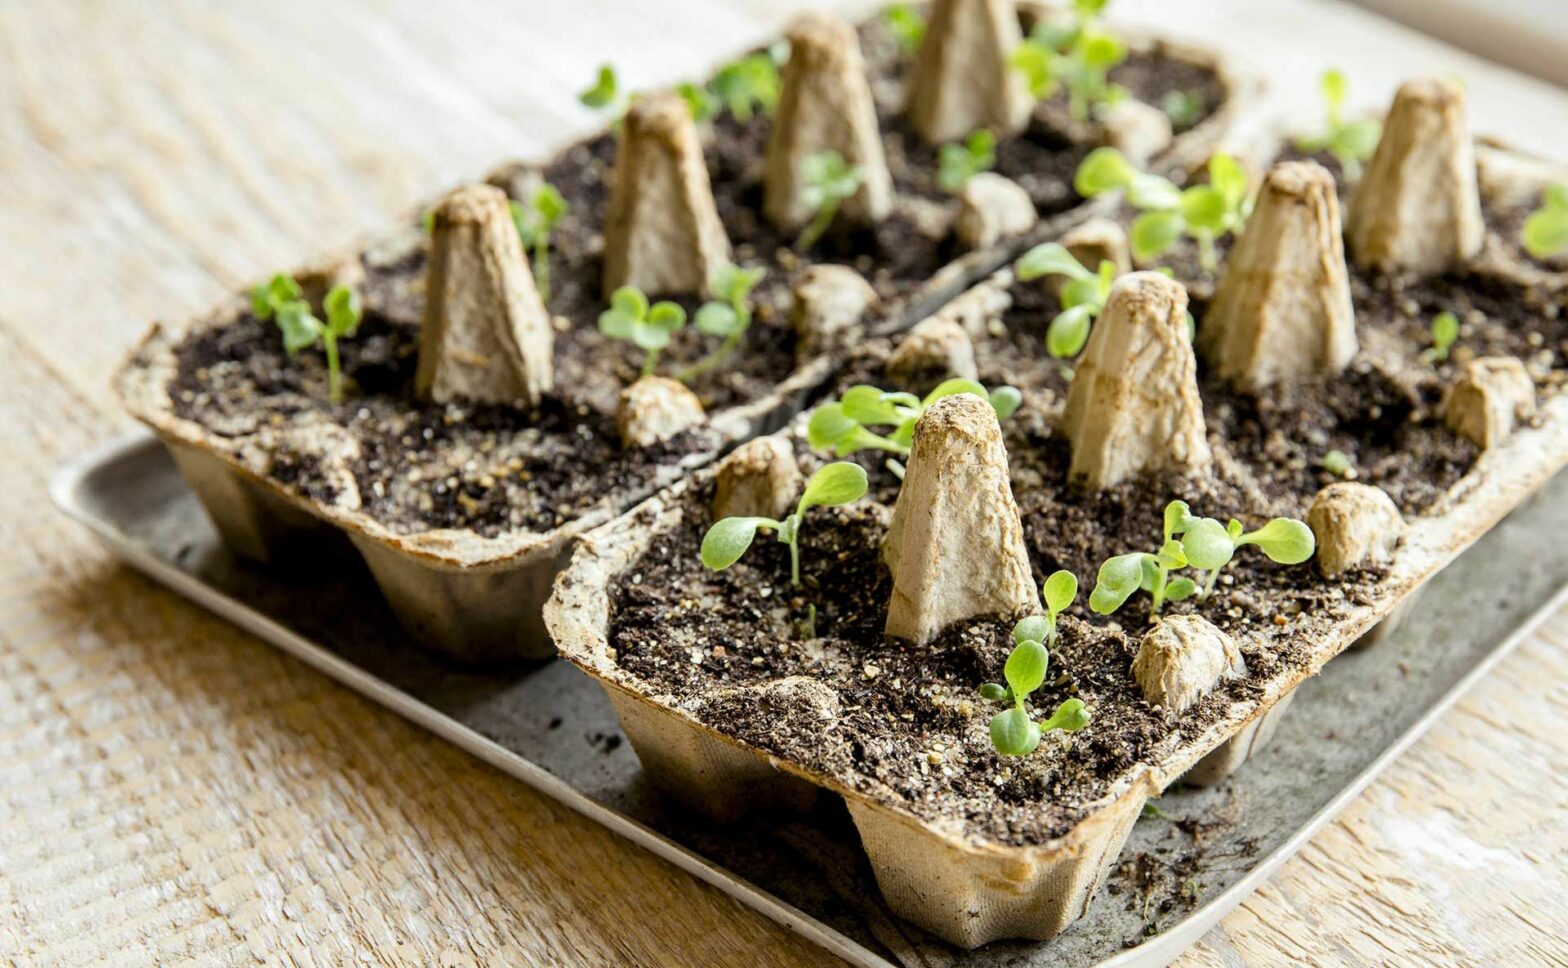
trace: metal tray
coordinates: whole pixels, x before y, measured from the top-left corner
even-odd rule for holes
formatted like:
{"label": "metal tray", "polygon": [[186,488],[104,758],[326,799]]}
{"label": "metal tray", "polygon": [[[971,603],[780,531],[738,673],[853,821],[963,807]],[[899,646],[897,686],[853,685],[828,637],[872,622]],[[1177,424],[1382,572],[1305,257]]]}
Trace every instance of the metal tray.
{"label": "metal tray", "polygon": [[[605,697],[588,678],[563,662],[482,672],[451,670],[420,651],[401,632],[356,558],[325,564],[320,574],[281,576],[228,555],[166,450],[148,433],[117,439],[59,469],[50,487],[54,503],[135,568],[582,814],[612,829],[854,964],[879,968],[1077,965],[1165,965],[1250,894],[1532,628],[1568,600],[1568,556],[1557,537],[1568,532],[1568,475],[1560,476],[1437,577],[1417,614],[1377,647],[1344,654],[1297,690],[1295,703],[1267,749],[1237,775],[1213,788],[1173,788],[1137,823],[1116,870],[1080,921],[1049,942],[1001,942],[966,953],[895,919],[884,909],[842,804],[782,823],[709,825],[664,802],[646,783]],[[1492,566],[1505,558],[1536,562],[1530,570]],[[356,608],[323,610],[315,603],[351,600]],[[1510,576],[1500,594],[1497,575]]]}

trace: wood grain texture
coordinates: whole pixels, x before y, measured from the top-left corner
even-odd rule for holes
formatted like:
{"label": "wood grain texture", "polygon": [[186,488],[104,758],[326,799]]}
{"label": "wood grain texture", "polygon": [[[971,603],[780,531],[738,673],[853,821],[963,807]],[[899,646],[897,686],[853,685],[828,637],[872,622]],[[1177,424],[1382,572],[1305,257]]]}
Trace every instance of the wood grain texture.
{"label": "wood grain texture", "polygon": [[[106,391],[108,371],[150,318],[180,319],[235,286],[384,225],[442,187],[592,126],[571,97],[601,60],[613,59],[636,87],[697,73],[737,46],[765,38],[789,13],[769,0],[677,0],[651,14],[632,0],[254,1],[139,4],[94,0],[0,2],[0,352],[0,830],[0,963],[79,964],[814,965],[833,960],[735,903],[111,562],[71,525],[44,509],[44,480],[55,463],[125,426]],[[1317,839],[1178,964],[1568,964],[1568,613],[1531,639]],[[1568,158],[1568,96],[1327,0],[1281,2],[1117,0],[1120,17],[1220,42],[1272,76],[1276,106],[1310,106],[1316,75],[1330,55],[1351,73],[1357,102],[1381,102],[1401,75],[1421,71],[1464,75],[1480,127]]]}

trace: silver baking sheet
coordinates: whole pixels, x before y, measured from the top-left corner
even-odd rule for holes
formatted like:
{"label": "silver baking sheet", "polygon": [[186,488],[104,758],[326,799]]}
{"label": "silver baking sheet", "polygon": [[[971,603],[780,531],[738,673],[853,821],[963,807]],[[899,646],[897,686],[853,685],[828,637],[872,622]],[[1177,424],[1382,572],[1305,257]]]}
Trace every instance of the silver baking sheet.
{"label": "silver baking sheet", "polygon": [[[60,469],[50,488],[54,501],[128,564],[341,682],[644,847],[856,965],[883,968],[1165,965],[1237,905],[1409,745],[1476,679],[1564,601],[1568,575],[1568,475],[1555,480],[1433,581],[1418,609],[1400,631],[1374,648],[1345,654],[1303,686],[1267,750],[1227,782],[1208,789],[1172,789],[1137,823],[1114,874],[1081,920],[1051,942],[1004,942],[967,952],[950,947],[889,914],[881,904],[846,813],[838,803],[783,822],[715,826],[669,805],[649,788],[605,698],[591,681],[564,662],[475,672],[453,669],[423,655],[398,629],[357,560],[324,563],[320,574],[276,574],[228,555],[164,449],[150,435],[139,433],[109,443]],[[322,608],[321,603],[346,601],[356,608]]]}

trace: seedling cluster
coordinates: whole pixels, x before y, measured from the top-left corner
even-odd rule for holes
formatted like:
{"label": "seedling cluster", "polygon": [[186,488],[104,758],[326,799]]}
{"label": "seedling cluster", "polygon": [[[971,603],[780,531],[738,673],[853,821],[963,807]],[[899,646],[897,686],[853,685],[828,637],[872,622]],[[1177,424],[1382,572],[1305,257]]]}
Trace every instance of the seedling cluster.
{"label": "seedling cluster", "polygon": [[[1156,553],[1138,552],[1111,557],[1101,565],[1090,599],[1090,609],[1105,616],[1116,612],[1136,591],[1146,591],[1151,597],[1149,619],[1154,621],[1167,601],[1180,601],[1197,595],[1201,601],[1211,594],[1222,569],[1231,562],[1237,549],[1254,544],[1272,561],[1293,566],[1309,559],[1315,551],[1315,537],[1307,524],[1291,518],[1275,518],[1251,533],[1234,517],[1226,523],[1193,515],[1186,501],[1174,500],[1163,511],[1163,541]],[[1187,567],[1206,573],[1201,587],[1192,577],[1172,574]]]}
{"label": "seedling cluster", "polygon": [[827,232],[837,214],[841,203],[855,195],[865,182],[865,171],[858,166],[850,166],[838,152],[830,150],[809,155],[802,159],[800,197],[801,203],[815,213],[797,238],[795,248],[805,252]]}
{"label": "seedling cluster", "polygon": [[1128,203],[1141,212],[1130,228],[1129,239],[1134,256],[1142,262],[1164,253],[1183,234],[1197,242],[1202,269],[1211,274],[1217,269],[1216,239],[1241,228],[1251,211],[1247,173],[1234,157],[1219,152],[1211,157],[1208,166],[1209,182],[1180,189],[1166,178],[1141,172],[1115,148],[1096,148],[1083,161],[1075,174],[1074,189],[1086,198],[1117,190],[1125,190]]}
{"label": "seedling cluster", "polygon": [[[1004,386],[988,391],[976,381],[954,378],[943,382],[923,398],[904,392],[888,392],[869,385],[857,385],[846,391],[839,400],[822,405],[812,414],[807,427],[808,440],[812,448],[842,456],[869,448],[903,456],[909,455],[917,422],[926,409],[942,398],[962,393],[970,393],[990,402],[1000,421],[1010,417],[1022,402],[1021,394],[1014,387]],[[887,434],[876,433],[870,427],[892,427]],[[889,466],[902,478],[902,467],[895,462]]]}
{"label": "seedling cluster", "polygon": [[1032,95],[1037,99],[1049,98],[1066,86],[1071,117],[1080,121],[1088,120],[1096,107],[1126,99],[1128,91],[1108,81],[1109,72],[1127,58],[1127,44],[1099,24],[1098,18],[1109,0],[1073,0],[1071,23],[1064,25],[1043,19],[1012,53],[1011,63],[1026,79]]}
{"label": "seedling cluster", "polygon": [[524,203],[511,199],[509,207],[523,245],[531,253],[532,267],[540,297],[547,305],[550,298],[550,276],[549,245],[550,235],[558,221],[569,212],[569,205],[559,191],[547,183],[541,183]]}
{"label": "seedling cluster", "polygon": [[282,335],[285,350],[291,357],[302,350],[319,345],[323,348],[328,365],[330,402],[340,404],[343,397],[341,368],[338,340],[353,337],[363,315],[357,292],[345,286],[335,286],[325,297],[323,307],[328,319],[324,322],[314,315],[298,283],[287,274],[279,274],[252,290],[252,307],[254,315],[262,321],[274,321]]}
{"label": "seedling cluster", "polygon": [[1049,718],[1037,723],[1031,718],[1026,705],[1030,695],[1042,686],[1049,667],[1049,651],[1057,638],[1057,618],[1076,598],[1078,586],[1074,575],[1064,570],[1052,574],[1044,584],[1043,594],[1048,614],[1027,617],[1017,623],[1012,633],[1014,647],[1004,665],[1005,684],[985,683],[979,689],[980,696],[987,700],[1011,705],[991,719],[989,731],[993,747],[1003,755],[1024,757],[1037,749],[1044,733],[1054,729],[1072,733],[1089,724],[1091,716],[1081,699],[1071,698],[1061,703]]}
{"label": "seedling cluster", "polygon": [[1296,143],[1299,150],[1307,152],[1326,151],[1338,160],[1347,179],[1354,180],[1359,177],[1362,162],[1370,158],[1375,150],[1381,135],[1381,122],[1375,118],[1346,122],[1342,110],[1347,95],[1348,83],[1344,74],[1337,69],[1329,69],[1321,78],[1321,89],[1326,105],[1326,123],[1322,131],[1317,134],[1298,138]]}
{"label": "seedling cluster", "polygon": [[1521,229],[1521,241],[1527,252],[1535,258],[1542,259],[1558,255],[1568,250],[1568,183],[1555,183],[1543,192],[1542,207],[1527,217]]}
{"label": "seedling cluster", "polygon": [[974,132],[965,141],[943,145],[938,156],[938,184],[945,191],[952,193],[959,191],[974,175],[992,169],[996,162],[996,137],[990,130],[981,129]]}

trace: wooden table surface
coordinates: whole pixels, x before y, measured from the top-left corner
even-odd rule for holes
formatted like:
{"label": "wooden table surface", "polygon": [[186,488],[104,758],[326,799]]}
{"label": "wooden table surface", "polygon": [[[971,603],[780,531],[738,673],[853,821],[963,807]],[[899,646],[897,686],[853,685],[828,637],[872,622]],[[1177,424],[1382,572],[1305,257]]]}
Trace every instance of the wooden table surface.
{"label": "wooden table surface", "polygon": [[[767,37],[788,12],[759,0],[523,0],[231,0],[6,0],[0,4],[0,601],[0,963],[341,963],[797,966],[833,960],[708,887],[427,735],[121,566],[46,506],[45,479],[56,463],[129,426],[105,386],[111,367],[150,319],[180,320],[233,288],[374,229],[433,193],[510,156],[531,155],[593,124],[572,97],[601,60],[613,60],[636,87],[698,74],[737,47]],[[1568,612],[1550,621],[1272,880],[1178,963],[1183,964],[1568,964]],[[1568,159],[1568,94],[1496,68],[1330,0],[1118,0],[1118,15],[1226,46],[1271,75],[1276,105],[1311,105],[1317,71],[1334,61],[1349,70],[1358,102],[1380,103],[1405,73],[1459,74],[1467,81],[1477,126]]]}

